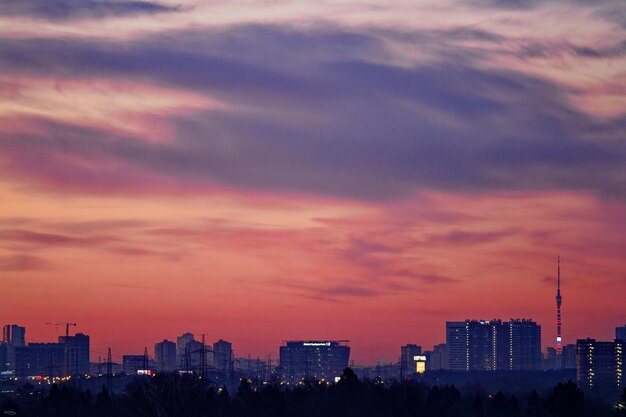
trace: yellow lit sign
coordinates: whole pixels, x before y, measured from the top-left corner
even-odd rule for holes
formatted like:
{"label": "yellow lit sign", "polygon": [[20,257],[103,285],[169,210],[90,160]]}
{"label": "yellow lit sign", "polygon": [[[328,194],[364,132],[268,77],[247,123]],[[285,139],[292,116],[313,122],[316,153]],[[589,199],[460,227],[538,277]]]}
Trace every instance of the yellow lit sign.
{"label": "yellow lit sign", "polygon": [[421,374],[425,373],[426,368],[425,364],[426,366],[425,362],[416,362],[416,373]]}

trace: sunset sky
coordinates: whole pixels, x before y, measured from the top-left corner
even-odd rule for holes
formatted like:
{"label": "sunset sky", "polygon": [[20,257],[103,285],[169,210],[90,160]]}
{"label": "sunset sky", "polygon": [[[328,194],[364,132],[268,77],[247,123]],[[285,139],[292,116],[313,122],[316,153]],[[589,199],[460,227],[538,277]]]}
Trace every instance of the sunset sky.
{"label": "sunset sky", "polygon": [[201,1],[151,2],[123,0],[24,0],[0,2],[0,323],[25,324],[29,341],[51,341],[65,329],[44,324],[51,321],[71,321],[91,337],[93,361],[111,345],[115,360],[187,331],[233,341],[235,354],[277,358],[282,339],[349,339],[356,363],[397,360],[401,344],[416,343],[427,349],[445,341],[445,320],[531,318],[541,323],[544,348],[555,340],[556,258],[562,256],[564,344],[582,337],[613,338],[615,326],[626,324],[626,7],[624,0],[426,0],[370,2],[336,1]]}

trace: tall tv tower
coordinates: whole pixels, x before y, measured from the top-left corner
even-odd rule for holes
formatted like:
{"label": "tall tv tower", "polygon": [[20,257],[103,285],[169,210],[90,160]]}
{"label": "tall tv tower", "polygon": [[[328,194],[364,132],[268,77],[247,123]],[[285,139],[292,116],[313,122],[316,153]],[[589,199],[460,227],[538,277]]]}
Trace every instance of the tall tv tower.
{"label": "tall tv tower", "polygon": [[557,261],[557,273],[558,271],[557,286],[556,302],[557,310],[557,328],[556,347],[556,351],[557,355],[561,355],[562,351],[562,343],[561,328],[562,324],[561,317],[561,311],[562,299],[560,291],[560,256],[558,256]]}

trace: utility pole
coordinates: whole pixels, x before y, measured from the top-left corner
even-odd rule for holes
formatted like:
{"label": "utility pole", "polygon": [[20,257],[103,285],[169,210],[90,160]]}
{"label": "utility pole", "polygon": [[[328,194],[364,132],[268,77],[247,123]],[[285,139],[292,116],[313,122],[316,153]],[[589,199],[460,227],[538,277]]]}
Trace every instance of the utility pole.
{"label": "utility pole", "polygon": [[113,375],[112,368],[112,360],[111,349],[112,348],[108,347],[108,350],[106,366],[106,377],[107,391],[108,389],[110,395],[112,395],[112,379]]}
{"label": "utility pole", "polygon": [[231,387],[235,386],[234,385],[235,378],[234,361],[234,352],[232,349],[230,353],[229,374],[230,374],[229,381]]}
{"label": "utility pole", "polygon": [[202,339],[200,353],[200,369],[201,377],[203,381],[206,381],[207,377],[207,370],[206,355],[207,349],[205,343],[205,336],[206,335],[202,334]]}
{"label": "utility pole", "polygon": [[189,343],[185,345],[184,362],[184,367],[186,374],[190,373],[191,369],[191,353]]}
{"label": "utility pole", "polygon": [[148,370],[149,360],[147,348],[146,346],[144,350],[143,362],[143,366],[144,370]]}

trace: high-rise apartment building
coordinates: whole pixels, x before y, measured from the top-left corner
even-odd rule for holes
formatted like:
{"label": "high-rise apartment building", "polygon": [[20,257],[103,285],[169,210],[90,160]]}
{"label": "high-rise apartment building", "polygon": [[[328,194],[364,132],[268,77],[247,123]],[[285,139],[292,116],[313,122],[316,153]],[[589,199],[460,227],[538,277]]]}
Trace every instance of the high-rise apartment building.
{"label": "high-rise apartment building", "polygon": [[617,389],[621,390],[625,387],[624,378],[624,346],[626,342],[619,339],[611,342],[603,342],[588,338],[578,340],[576,346],[576,366],[578,383],[581,388],[590,389],[600,389],[604,390]]}
{"label": "high-rise apartment building", "polygon": [[15,353],[16,349],[26,346],[25,333],[25,327],[14,324],[10,324],[3,326],[2,345],[2,363],[0,363],[0,371],[4,372],[15,371],[16,365],[16,360]]}
{"label": "high-rise apartment building", "polygon": [[163,371],[168,372],[174,371],[177,367],[176,354],[176,343],[164,339],[163,341],[155,344],[155,358],[157,370],[163,372]]}
{"label": "high-rise apartment building", "polygon": [[233,366],[233,351],[231,343],[221,339],[214,343],[213,344],[213,366],[218,370],[223,373],[230,372]]}
{"label": "high-rise apartment building", "polygon": [[502,337],[502,322],[499,320],[493,320],[489,321],[483,320],[466,321],[467,340],[468,340],[466,356],[468,358],[467,369],[471,371],[490,371],[498,369],[498,359],[505,357],[497,349],[504,347],[499,341]]}
{"label": "high-rise apartment building", "polygon": [[32,376],[64,376],[66,373],[66,348],[64,344],[58,343],[31,343],[27,346],[15,348],[15,367],[16,375],[21,377]]}
{"label": "high-rise apartment building", "polygon": [[442,370],[448,369],[449,364],[448,357],[448,353],[447,344],[443,343],[434,346],[432,351],[428,352],[424,352],[427,357],[426,369],[434,371],[437,370]]}
{"label": "high-rise apartment building", "polygon": [[400,372],[403,377],[409,376],[415,373],[423,373],[425,370],[425,364],[426,360],[422,352],[422,347],[415,344],[409,344],[401,346],[400,357]]}
{"label": "high-rise apartment building", "polygon": [[11,363],[9,357],[9,347],[8,343],[0,342],[0,375],[2,375],[13,370],[11,367]]}
{"label": "high-rise apartment building", "polygon": [[[505,357],[508,363],[503,366],[501,365],[497,369],[522,370],[541,370],[542,366],[541,339],[541,326],[532,320],[518,319],[513,319],[503,324],[504,336],[502,339],[504,344],[504,348],[499,354]],[[504,361],[500,361],[500,364],[506,363]]]}
{"label": "high-rise apartment building", "polygon": [[64,345],[65,355],[65,375],[81,375],[88,374],[90,370],[89,362],[90,358],[90,336],[80,333],[78,333],[73,336],[58,336],[59,344]]}
{"label": "high-rise apartment building", "polygon": [[568,344],[563,346],[562,355],[561,368],[566,369],[576,369],[576,344]]}
{"label": "high-rise apartment building", "polygon": [[448,354],[448,369],[454,371],[469,371],[468,344],[468,331],[466,326],[466,322],[446,322],[446,343]]}
{"label": "high-rise apartment building", "polygon": [[[192,333],[185,333],[178,337],[177,336],[176,347],[176,358],[177,368],[180,369],[185,370],[186,367],[191,367],[191,359],[190,355],[192,350],[192,346],[187,345],[195,341],[194,334]],[[186,357],[186,352],[188,354]]]}
{"label": "high-rise apartment building", "polygon": [[22,347],[26,345],[25,338],[25,327],[14,324],[8,324],[3,327],[3,337],[2,341],[14,347]]}
{"label": "high-rise apartment building", "polygon": [[521,319],[513,319],[504,323],[500,320],[467,320],[463,322],[446,322],[446,343],[448,352],[448,366],[450,370],[463,371],[528,370],[541,370],[542,357],[541,352],[541,329],[539,325],[531,320]]}
{"label": "high-rise apartment building", "polygon": [[626,341],[626,325],[622,327],[616,327],[615,336],[615,338],[621,340]]}
{"label": "high-rise apartment building", "polygon": [[446,343],[448,350],[448,364],[450,370],[459,371],[475,371],[494,370],[498,368],[497,357],[498,338],[502,336],[500,330],[502,324],[500,320],[467,320],[463,322],[446,322]]}

